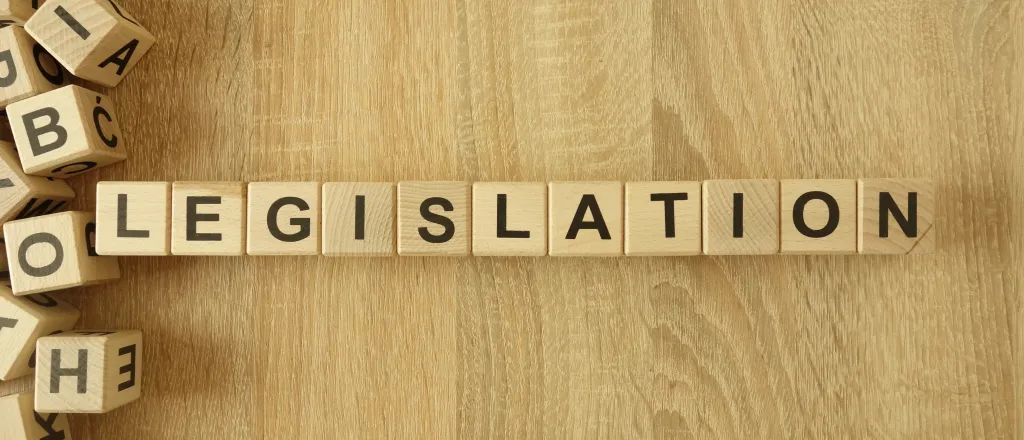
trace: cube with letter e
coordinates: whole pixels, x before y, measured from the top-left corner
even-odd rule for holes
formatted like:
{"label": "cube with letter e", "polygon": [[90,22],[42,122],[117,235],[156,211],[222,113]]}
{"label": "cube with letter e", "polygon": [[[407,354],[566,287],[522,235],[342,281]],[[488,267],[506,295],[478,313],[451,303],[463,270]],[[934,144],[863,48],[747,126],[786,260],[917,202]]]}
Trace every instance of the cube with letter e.
{"label": "cube with letter e", "polygon": [[174,182],[172,189],[172,255],[217,256],[242,256],[245,252],[246,196],[246,185],[240,182]]}

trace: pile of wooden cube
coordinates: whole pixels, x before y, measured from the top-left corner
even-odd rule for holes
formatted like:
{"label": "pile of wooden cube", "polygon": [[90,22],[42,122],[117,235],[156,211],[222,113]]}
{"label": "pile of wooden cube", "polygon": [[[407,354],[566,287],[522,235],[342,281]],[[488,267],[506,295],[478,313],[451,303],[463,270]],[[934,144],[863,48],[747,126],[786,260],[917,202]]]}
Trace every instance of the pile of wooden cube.
{"label": "pile of wooden cube", "polygon": [[109,97],[77,84],[115,87],[156,41],[123,7],[110,0],[0,0],[0,107],[6,110],[14,143],[0,141],[0,222],[4,223],[5,244],[18,235],[18,249],[9,249],[19,257],[19,272],[37,275],[56,282],[29,284],[15,294],[8,277],[0,288],[0,380],[9,380],[35,373],[35,391],[0,398],[0,439],[71,439],[65,413],[103,413],[140,398],[140,372],[142,334],[138,331],[74,330],[81,312],[47,292],[113,280],[120,276],[117,258],[97,256],[94,245],[94,215],[86,212],[61,212],[76,195],[62,179],[125,160],[127,156],[115,111]]}

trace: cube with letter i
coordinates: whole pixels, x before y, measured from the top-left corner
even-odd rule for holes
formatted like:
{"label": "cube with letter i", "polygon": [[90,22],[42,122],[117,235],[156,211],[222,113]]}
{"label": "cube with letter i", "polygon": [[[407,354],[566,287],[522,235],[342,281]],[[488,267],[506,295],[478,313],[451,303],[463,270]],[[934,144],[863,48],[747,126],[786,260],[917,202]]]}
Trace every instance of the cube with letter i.
{"label": "cube with letter i", "polygon": [[252,182],[248,188],[247,239],[247,254],[252,255],[320,255],[320,191],[321,185],[317,182]]}
{"label": "cube with letter i", "polygon": [[917,254],[934,252],[936,245],[936,236],[932,229],[936,213],[934,184],[929,179],[860,179],[858,183],[858,252],[865,254]]}
{"label": "cube with letter i", "polygon": [[97,168],[123,161],[127,158],[124,142],[110,99],[103,95],[75,85],[70,85],[11,104],[7,108],[12,130],[22,163],[27,174],[60,178],[66,178]]}
{"label": "cube with letter i", "polygon": [[471,185],[465,182],[417,182],[405,181],[398,184],[398,254],[406,256],[470,256],[471,246]]}
{"label": "cube with letter i", "polygon": [[138,399],[141,395],[141,365],[143,344],[142,333],[136,330],[114,331],[91,331],[78,330],[40,338],[37,343],[37,365],[35,379],[35,410],[41,412],[76,413],[105,413]]}
{"label": "cube with letter i", "polygon": [[328,182],[322,186],[322,210],[324,214],[322,224],[322,251],[325,256],[390,256],[395,254],[395,184],[388,182]]}
{"label": "cube with letter i", "polygon": [[548,189],[549,235],[549,256],[621,256],[623,252],[623,186],[621,182],[551,182]]}
{"label": "cube with letter i", "polygon": [[29,97],[53,90],[68,83],[70,76],[55,59],[51,56],[20,26],[7,26],[0,29],[0,73],[0,109],[10,104]]}
{"label": "cube with letter i", "polygon": [[547,254],[547,186],[543,183],[479,182],[473,185],[473,254],[479,256],[543,256]]}
{"label": "cube with letter i", "polygon": [[779,252],[779,182],[775,180],[712,180],[703,182],[702,206],[703,251],[709,255],[756,255],[775,254]]}
{"label": "cube with letter i", "polygon": [[17,219],[23,219],[57,212],[65,208],[74,197],[76,193],[62,180],[26,175],[23,171],[19,160],[12,144],[0,141],[0,222],[4,222]]}
{"label": "cube with letter i", "polygon": [[46,0],[0,0],[0,26],[8,26],[14,24],[23,26],[37,10]]}
{"label": "cube with letter i", "polygon": [[21,393],[0,398],[0,439],[9,440],[72,440],[66,414],[36,412],[34,406],[34,395],[32,391]]}
{"label": "cube with letter i", "polygon": [[240,182],[174,182],[172,186],[172,204],[171,251],[173,255],[212,256],[240,256],[245,254],[246,204],[246,185]]}
{"label": "cube with letter i", "polygon": [[81,313],[73,307],[46,294],[41,294],[15,297],[7,287],[0,287],[0,380],[9,380],[30,374],[35,365],[34,349],[36,341],[40,337],[71,330],[77,322]]}
{"label": "cube with letter i", "polygon": [[116,86],[155,42],[154,36],[140,25],[139,21],[124,8],[112,0],[49,0],[25,23],[26,30],[76,76],[109,87]]}
{"label": "cube with letter i", "polygon": [[98,182],[96,189],[96,250],[99,255],[164,256],[170,255],[170,230],[171,186],[169,182]]}
{"label": "cube with letter i", "polygon": [[89,212],[65,212],[9,222],[4,225],[4,231],[13,291],[18,296],[111,281],[121,277],[116,257],[100,256],[95,250],[95,225],[94,214]]}

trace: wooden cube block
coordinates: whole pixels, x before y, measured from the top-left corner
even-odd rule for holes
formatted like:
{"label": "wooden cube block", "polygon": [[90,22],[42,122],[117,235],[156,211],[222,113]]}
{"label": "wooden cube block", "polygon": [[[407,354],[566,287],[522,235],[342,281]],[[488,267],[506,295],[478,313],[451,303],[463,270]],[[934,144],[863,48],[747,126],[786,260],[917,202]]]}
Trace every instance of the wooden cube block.
{"label": "wooden cube block", "polygon": [[11,286],[11,280],[9,268],[6,251],[6,244],[0,242],[0,285],[10,288]]}
{"label": "wooden cube block", "polygon": [[246,185],[240,182],[173,182],[172,191],[172,255],[220,256],[242,256],[245,252],[246,204]]}
{"label": "wooden cube block", "polygon": [[138,399],[141,394],[141,366],[143,343],[142,332],[134,330],[119,331],[73,331],[40,338],[37,343],[37,365],[35,379],[35,410],[41,412],[76,413],[105,413]]}
{"label": "wooden cube block", "polygon": [[408,256],[465,256],[471,253],[471,184],[464,182],[414,182],[409,181],[398,183],[398,254]]}
{"label": "wooden cube block", "polygon": [[37,413],[34,409],[34,395],[32,391],[21,393],[0,398],[0,439],[9,440],[72,440],[66,414],[50,413]]}
{"label": "wooden cube block", "polygon": [[7,287],[0,287],[0,380],[9,380],[30,374],[34,366],[33,355],[36,341],[39,337],[70,330],[74,327],[80,316],[80,312],[72,306],[44,294],[16,297]]}
{"label": "wooden cube block", "polygon": [[472,239],[473,254],[479,256],[543,256],[547,254],[547,187],[545,183],[526,183],[480,182],[473,185],[473,210]]}
{"label": "wooden cube block", "polygon": [[621,256],[623,252],[623,186],[621,182],[551,182],[549,186],[548,194],[549,228],[549,256]]}
{"label": "wooden cube block", "polygon": [[62,180],[26,175],[23,171],[19,160],[15,152],[13,144],[5,142],[0,142],[0,223],[17,219],[23,219],[57,212],[67,207],[70,202],[75,196],[74,191]]}
{"label": "wooden cube block", "polygon": [[25,23],[26,30],[76,76],[109,87],[115,87],[155,43],[155,37],[122,7],[112,0],[49,0]]}
{"label": "wooden cube block", "polygon": [[88,212],[65,212],[5,223],[4,229],[13,290],[16,295],[24,295],[105,282],[118,279],[120,275],[117,257],[99,256],[95,251],[95,214]]}
{"label": "wooden cube block", "polygon": [[46,0],[0,0],[0,26],[8,26],[12,24],[23,26]]}
{"label": "wooden cube block", "polygon": [[936,212],[934,184],[929,179],[860,179],[858,183],[859,202],[858,207],[858,252],[865,254],[917,254],[934,252],[936,238],[932,228]]}
{"label": "wooden cube block", "polygon": [[753,255],[774,254],[779,252],[779,182],[775,180],[714,180],[703,182],[702,205],[703,243],[704,253],[710,255]]}
{"label": "wooden cube block", "polygon": [[55,59],[39,46],[23,28],[15,25],[3,27],[0,31],[0,77],[0,108],[23,99],[53,90],[68,83],[70,77]]}
{"label": "wooden cube block", "polygon": [[96,251],[100,255],[146,256],[170,256],[170,235],[171,185],[167,182],[99,182],[96,186],[96,210],[97,236]]}
{"label": "wooden cube block", "polygon": [[103,95],[74,85],[70,85],[11,104],[7,108],[15,141],[26,174],[60,178],[68,177],[125,160],[127,156],[122,135],[110,99]]}
{"label": "wooden cube block", "polygon": [[316,182],[255,182],[249,184],[248,193],[247,251],[249,255],[320,255],[320,184]]}
{"label": "wooden cube block", "polygon": [[324,183],[323,188],[323,254],[329,256],[388,256],[395,255],[395,185],[391,183]]}
{"label": "wooden cube block", "polygon": [[856,254],[857,230],[856,212],[857,200],[857,180],[848,180],[781,180],[780,185],[780,203],[781,207],[780,228],[780,251],[784,254]]}
{"label": "wooden cube block", "polygon": [[674,182],[626,182],[625,232],[625,254],[629,256],[672,256],[700,254],[702,249],[701,234],[701,182],[674,181]]}

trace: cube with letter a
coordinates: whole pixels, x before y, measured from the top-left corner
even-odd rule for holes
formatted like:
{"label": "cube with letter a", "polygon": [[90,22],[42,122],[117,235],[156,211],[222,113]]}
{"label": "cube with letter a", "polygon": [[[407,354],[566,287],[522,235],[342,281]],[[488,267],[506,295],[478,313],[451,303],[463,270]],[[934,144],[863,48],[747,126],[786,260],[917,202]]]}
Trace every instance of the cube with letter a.
{"label": "cube with letter a", "polygon": [[34,410],[34,393],[29,391],[0,398],[0,439],[9,440],[71,440],[71,435],[66,414],[48,413],[39,413]]}
{"label": "cube with letter a", "polygon": [[25,23],[26,30],[76,76],[109,87],[116,86],[155,42],[154,36],[139,24],[138,20],[114,0],[49,0]]}
{"label": "cube with letter a", "polygon": [[120,162],[127,158],[124,140],[110,99],[104,95],[75,85],[70,85],[11,104],[7,108],[12,130],[22,164],[27,174],[59,178],[67,178],[90,170]]}
{"label": "cube with letter a", "polygon": [[80,413],[105,413],[138,399],[141,395],[141,366],[143,342],[141,332],[136,330],[114,331],[85,331],[77,330],[40,338],[37,343],[36,392],[35,410],[39,412]]}

